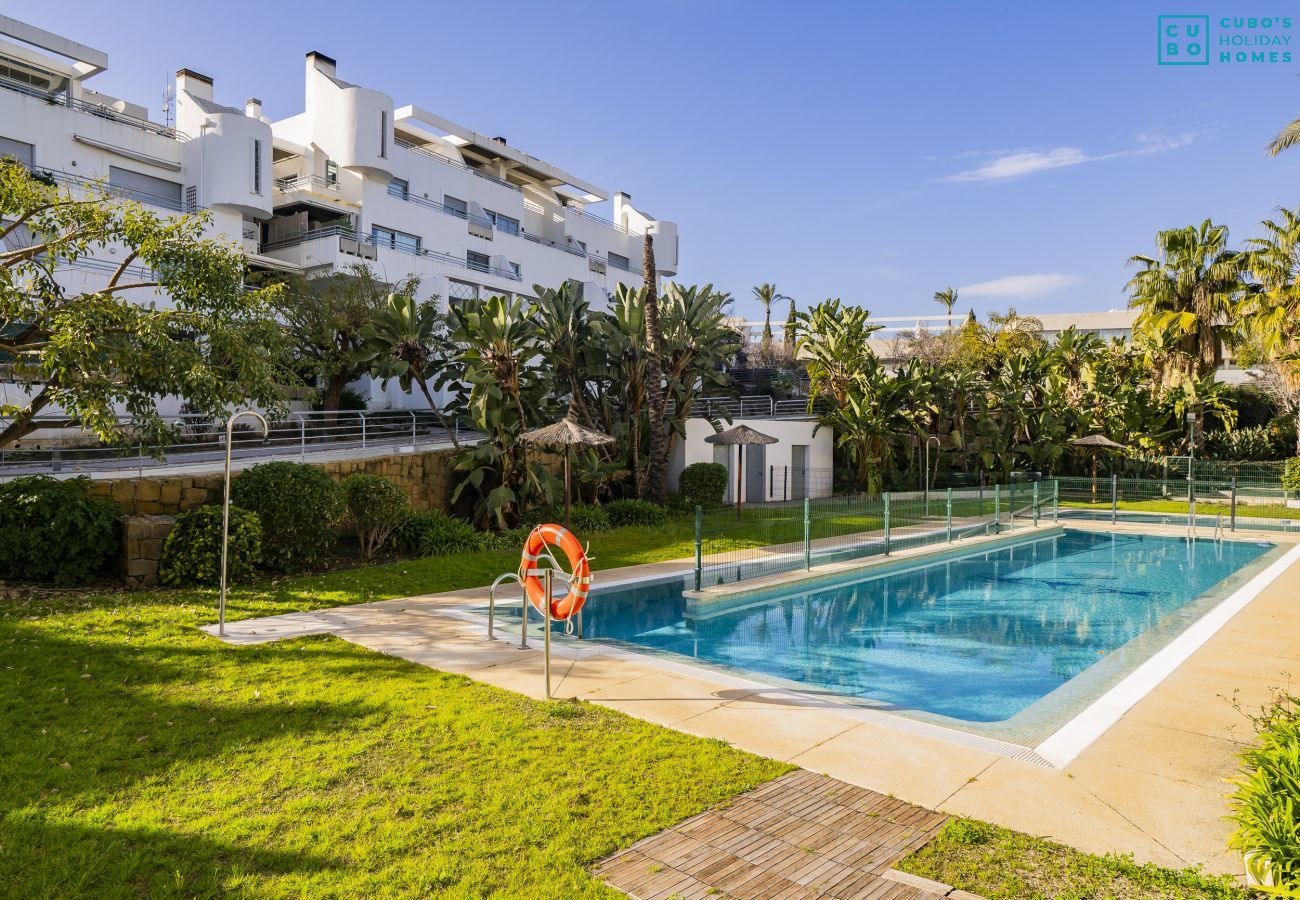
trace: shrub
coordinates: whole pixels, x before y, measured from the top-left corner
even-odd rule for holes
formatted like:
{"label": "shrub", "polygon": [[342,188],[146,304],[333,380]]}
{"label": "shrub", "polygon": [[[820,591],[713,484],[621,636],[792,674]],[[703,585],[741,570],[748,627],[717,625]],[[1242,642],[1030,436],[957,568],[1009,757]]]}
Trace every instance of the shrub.
{"label": "shrub", "polygon": [[464,521],[437,510],[407,512],[404,520],[393,532],[391,540],[396,548],[405,553],[413,553],[423,556],[442,556],[479,551],[487,545],[486,536]]}
{"label": "shrub", "polygon": [[[604,509],[598,506],[578,503],[571,506],[570,527],[575,533],[610,531],[611,522]],[[555,505],[534,508],[522,516],[519,524],[528,526],[529,530],[536,525],[550,522],[562,524],[565,518],[564,505]]]}
{"label": "shrub", "polygon": [[1207,458],[1230,461],[1246,461],[1273,460],[1284,456],[1294,445],[1294,431],[1286,428],[1278,421],[1269,424],[1239,428],[1232,431],[1216,431],[1205,434],[1205,451]]}
{"label": "shrub", "polygon": [[[222,509],[220,505],[207,505],[186,512],[179,516],[164,545],[159,571],[161,582],[173,586],[218,585],[220,580]],[[230,509],[227,574],[229,584],[249,580],[261,558],[262,546],[262,526],[256,513],[232,505]]]}
{"label": "shrub", "polygon": [[263,532],[263,558],[267,565],[284,570],[304,569],[314,561],[322,548],[331,546],[335,539],[335,529],[344,511],[343,493],[338,483],[323,471],[311,465],[291,462],[272,462],[254,466],[235,477],[231,485],[232,503],[258,514]]}
{"label": "shrub", "polygon": [[404,522],[410,510],[408,495],[400,488],[382,476],[356,472],[343,480],[342,486],[348,519],[356,530],[362,557],[368,561],[388,540],[393,531]]}
{"label": "shrub", "polygon": [[1294,457],[1287,460],[1281,479],[1282,488],[1290,492],[1300,492],[1300,457]]}
{"label": "shrub", "polygon": [[605,504],[604,509],[612,526],[619,527],[632,525],[643,526],[663,525],[668,519],[669,515],[666,509],[648,501],[632,499],[622,499]]}
{"label": "shrub", "polygon": [[1242,852],[1250,872],[1259,883],[1269,885],[1285,896],[1300,895],[1300,787],[1300,698],[1283,694],[1254,719],[1260,742],[1240,753],[1245,772],[1236,782],[1237,787],[1231,798],[1233,809],[1232,817],[1238,828],[1230,838],[1230,846]]}
{"label": "shrub", "polygon": [[110,500],[90,496],[91,481],[84,477],[62,480],[40,475],[20,477],[0,486],[0,577],[20,580],[51,581],[60,585],[78,584],[101,569],[118,547],[117,521],[120,514],[118,506]]}
{"label": "shrub", "polygon": [[726,466],[718,463],[695,463],[685,467],[680,475],[678,484],[680,492],[690,505],[699,505],[706,509],[721,506],[726,492],[728,475]]}

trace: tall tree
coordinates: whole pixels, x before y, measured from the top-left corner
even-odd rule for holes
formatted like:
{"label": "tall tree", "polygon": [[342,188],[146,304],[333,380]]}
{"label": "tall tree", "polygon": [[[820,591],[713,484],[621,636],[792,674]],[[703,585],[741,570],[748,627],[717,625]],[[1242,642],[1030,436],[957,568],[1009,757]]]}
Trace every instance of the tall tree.
{"label": "tall tree", "polygon": [[647,345],[646,368],[646,385],[649,401],[649,457],[644,495],[661,506],[667,499],[668,446],[665,419],[666,395],[661,361],[662,347],[657,277],[652,235],[647,233],[644,237],[643,254],[644,299]]}
{"label": "tall tree", "polygon": [[395,293],[388,296],[387,306],[375,314],[371,322],[362,329],[363,347],[357,354],[357,360],[386,383],[396,377],[402,389],[409,392],[413,386],[418,387],[432,411],[437,415],[453,447],[459,449],[459,442],[450,422],[431,394],[430,384],[446,377],[447,351],[443,323],[434,302],[420,303],[412,295]]}
{"label": "tall tree", "polygon": [[952,318],[952,311],[958,299],[958,290],[952,287],[948,287],[934,293],[933,299],[945,308],[947,315],[947,320],[948,329],[951,330],[953,325]]}
{"label": "tall tree", "polygon": [[369,369],[362,352],[365,342],[364,331],[378,313],[387,307],[389,293],[413,297],[419,286],[419,279],[413,276],[393,285],[385,284],[366,264],[357,264],[344,271],[312,279],[295,275],[272,277],[285,285],[276,309],[285,326],[295,362],[307,376],[316,379],[322,407],[330,418],[339,407],[344,389]]}
{"label": "tall tree", "polygon": [[771,343],[773,338],[771,323],[771,314],[772,306],[780,297],[775,285],[770,283],[764,283],[751,289],[754,297],[763,309],[764,319],[762,342],[765,347]]}
{"label": "tall tree", "polygon": [[1247,241],[1247,266],[1256,279],[1259,289],[1250,296],[1244,306],[1250,336],[1269,357],[1293,356],[1300,341],[1300,210],[1279,208],[1276,217],[1261,222],[1266,234],[1263,238],[1252,238]]}
{"label": "tall tree", "polygon": [[665,377],[673,402],[668,443],[670,453],[676,438],[685,434],[685,424],[693,409],[696,400],[704,393],[722,393],[730,389],[731,381],[724,371],[724,364],[735,356],[742,343],[740,333],[727,323],[726,308],[731,295],[714,291],[712,285],[684,287],[670,282],[665,290],[661,312],[663,332]]}
{"label": "tall tree", "polygon": [[[245,291],[243,254],[223,241],[203,237],[208,214],[159,216],[137,203],[93,189],[82,197],[35,178],[17,162],[0,159],[0,354],[21,397],[0,403],[0,448],[35,430],[37,414],[54,406],[99,438],[110,443],[125,436],[116,416],[121,408],[129,415],[131,437],[164,444],[173,429],[158,410],[157,400],[170,395],[182,397],[193,410],[222,417],[234,406],[250,403],[274,410],[283,404],[282,384],[291,379],[273,306],[281,287]],[[57,276],[105,246],[119,247],[114,266],[99,285],[65,290]]]}
{"label": "tall tree", "polygon": [[1246,254],[1228,248],[1228,229],[1207,219],[1198,225],[1156,232],[1157,256],[1131,256],[1129,263],[1142,267],[1129,282],[1130,306],[1138,310],[1134,332],[1160,332],[1172,339],[1177,348],[1177,356],[1170,370],[1179,378],[1198,378],[1215,370],[1222,360],[1224,338],[1236,327],[1240,301],[1245,289]]}
{"label": "tall tree", "polygon": [[783,333],[783,341],[786,347],[787,355],[792,355],[796,341],[797,315],[796,300],[792,297],[786,297],[789,303],[789,309]]}
{"label": "tall tree", "polygon": [[594,318],[593,325],[608,358],[608,364],[611,370],[610,387],[602,409],[604,432],[614,435],[623,435],[627,464],[634,492],[643,494],[645,478],[642,462],[642,422],[646,406],[648,357],[643,289],[634,289],[620,283],[616,288],[610,311]]}
{"label": "tall tree", "polygon": [[569,416],[589,427],[595,427],[595,422],[588,406],[588,379],[595,374],[599,363],[592,325],[589,304],[583,296],[581,285],[575,281],[567,281],[558,290],[534,285],[536,295],[535,314],[537,336],[545,357],[562,389],[569,394]]}

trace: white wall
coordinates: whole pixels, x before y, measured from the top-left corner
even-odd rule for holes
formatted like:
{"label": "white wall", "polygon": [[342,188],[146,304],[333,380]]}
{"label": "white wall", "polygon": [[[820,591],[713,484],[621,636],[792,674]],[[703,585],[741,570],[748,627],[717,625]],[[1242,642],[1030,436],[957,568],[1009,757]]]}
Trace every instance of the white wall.
{"label": "white wall", "polygon": [[[783,485],[779,469],[792,466],[792,448],[796,445],[807,445],[806,469],[830,470],[833,462],[833,434],[830,428],[816,429],[816,422],[804,420],[744,419],[736,418],[726,428],[744,424],[764,434],[778,438],[778,443],[766,445],[762,496],[753,496],[746,490],[742,499],[747,503],[783,499]],[[715,445],[706,442],[705,437],[716,433],[709,421],[703,418],[687,419],[685,438],[677,437],[669,465],[669,487],[676,491],[681,471],[689,464],[715,461]],[[737,455],[735,446],[727,450],[729,477],[729,498],[735,492]],[[811,483],[810,496],[830,496],[830,486],[815,478]],[[750,478],[748,462],[743,476],[747,488]],[[779,467],[774,484],[771,475],[771,466]]]}

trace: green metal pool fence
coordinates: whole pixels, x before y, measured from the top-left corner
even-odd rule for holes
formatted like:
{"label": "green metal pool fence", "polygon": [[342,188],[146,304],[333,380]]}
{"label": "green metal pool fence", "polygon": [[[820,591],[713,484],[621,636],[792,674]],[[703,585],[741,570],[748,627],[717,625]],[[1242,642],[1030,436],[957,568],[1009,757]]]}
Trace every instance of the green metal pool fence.
{"label": "green metal pool fence", "polygon": [[1057,506],[1055,482],[1018,483],[1014,484],[809,498],[742,508],[739,515],[734,507],[708,511],[696,508],[695,545],[695,589],[745,581],[824,564],[886,554],[913,547],[956,542],[972,536],[998,533],[1055,519]]}
{"label": "green metal pool fence", "polygon": [[696,508],[695,539],[695,589],[730,584],[830,563],[854,560],[914,547],[958,542],[972,536],[1004,533],[1015,529],[1074,520],[1186,527],[1188,534],[1207,538],[1244,530],[1300,532],[1300,499],[1283,491],[1277,480],[1214,475],[1204,478],[1123,479],[1116,476],[1074,477],[986,486],[820,497],[743,507],[738,515],[734,506],[705,512]]}
{"label": "green metal pool fence", "polygon": [[1300,499],[1281,488],[1279,480],[1271,478],[1246,478],[1224,475],[1201,477],[1199,462],[1196,479],[1173,477],[1154,479],[1126,479],[1113,476],[1057,478],[1060,505],[1059,518],[1186,526],[1190,529],[1255,530],[1291,532],[1300,530]]}

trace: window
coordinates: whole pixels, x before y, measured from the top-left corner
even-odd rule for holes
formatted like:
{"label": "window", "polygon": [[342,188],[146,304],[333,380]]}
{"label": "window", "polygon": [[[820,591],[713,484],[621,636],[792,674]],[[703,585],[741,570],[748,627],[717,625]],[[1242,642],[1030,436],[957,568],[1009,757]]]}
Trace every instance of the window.
{"label": "window", "polygon": [[386,159],[388,155],[387,148],[387,139],[388,119],[386,110],[380,110],[380,149],[379,156]]}
{"label": "window", "polygon": [[609,264],[624,270],[630,270],[630,261],[628,257],[611,252],[607,255]]}
{"label": "window", "polygon": [[325,165],[325,182],[328,187],[333,187],[337,185],[338,181],[338,166],[335,161],[327,159]]}
{"label": "window", "polygon": [[508,264],[513,273],[516,278],[521,278],[521,268],[519,263],[515,262],[509,262]]}
{"label": "window", "polygon": [[444,195],[443,202],[444,211],[462,218],[468,218],[468,209],[466,201],[448,195]]}
{"label": "window", "polygon": [[514,235],[518,235],[519,231],[519,220],[489,210],[485,210],[485,214],[497,230]]}
{"label": "window", "polygon": [[252,193],[260,195],[262,192],[261,186],[262,178],[262,141],[255,139],[252,142]]}
{"label": "window", "polygon": [[415,254],[421,253],[421,246],[422,242],[420,237],[380,226],[374,225],[371,231],[372,241],[378,246]]}
{"label": "window", "polygon": [[178,211],[182,209],[181,197],[182,193],[182,185],[168,180],[110,165],[109,184],[116,194],[148,204]]}
{"label": "window", "polygon": [[0,136],[0,158],[11,158],[17,161],[29,169],[34,166],[34,145],[29,143]]}
{"label": "window", "polygon": [[397,197],[403,200],[409,199],[409,183],[406,179],[394,178],[388,183],[387,193],[391,196]]}
{"label": "window", "polygon": [[490,270],[490,257],[486,254],[471,251],[467,251],[467,264],[468,268],[485,273]]}

